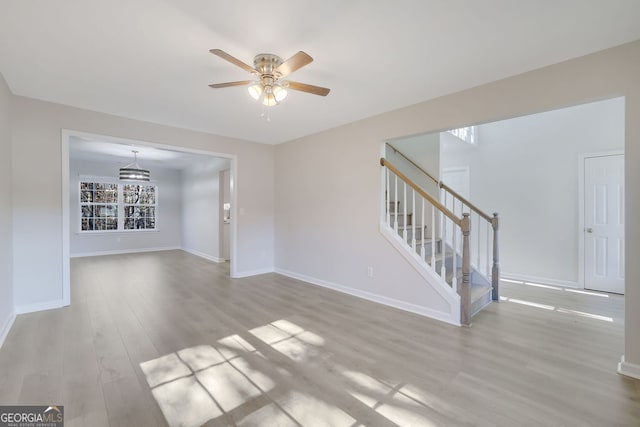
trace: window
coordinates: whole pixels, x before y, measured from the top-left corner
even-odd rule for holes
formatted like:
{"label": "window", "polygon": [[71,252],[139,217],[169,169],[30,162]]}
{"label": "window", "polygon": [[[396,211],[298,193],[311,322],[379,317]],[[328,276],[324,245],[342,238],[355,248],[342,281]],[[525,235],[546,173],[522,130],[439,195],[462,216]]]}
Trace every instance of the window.
{"label": "window", "polygon": [[95,179],[81,178],[80,185],[80,232],[151,230],[156,230],[157,198],[157,186],[147,184],[122,184],[111,182],[106,179]]}
{"label": "window", "polygon": [[93,182],[81,182],[80,186],[81,190],[80,201],[81,199],[81,231],[110,230],[118,230],[118,195],[117,184]]}
{"label": "window", "polygon": [[448,132],[453,135],[465,142],[474,145],[477,143],[476,126],[469,126],[471,127],[466,127],[450,130]]}
{"label": "window", "polygon": [[155,229],[156,192],[156,186],[127,184],[123,186],[124,214],[124,230],[145,229]]}

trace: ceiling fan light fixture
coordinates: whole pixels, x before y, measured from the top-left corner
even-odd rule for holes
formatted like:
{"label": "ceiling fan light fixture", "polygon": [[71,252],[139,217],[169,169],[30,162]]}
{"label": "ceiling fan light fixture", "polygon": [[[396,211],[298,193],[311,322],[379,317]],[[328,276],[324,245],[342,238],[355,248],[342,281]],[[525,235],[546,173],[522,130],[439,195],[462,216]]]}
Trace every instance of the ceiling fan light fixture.
{"label": "ceiling fan light fixture", "polygon": [[132,150],[134,154],[134,162],[119,169],[119,178],[121,181],[144,182],[150,182],[150,171],[141,168],[137,161],[137,155],[138,151]]}
{"label": "ceiling fan light fixture", "polygon": [[263,86],[261,82],[256,82],[247,88],[248,92],[253,99],[258,100],[259,100],[263,92]]}
{"label": "ceiling fan light fixture", "polygon": [[276,97],[273,92],[269,91],[270,92],[266,92],[262,101],[263,105],[268,106],[273,106],[278,104],[279,103],[276,98]]}
{"label": "ceiling fan light fixture", "polygon": [[279,85],[274,87],[273,92],[275,98],[278,103],[282,101],[286,98],[288,94],[287,90],[283,87]]}

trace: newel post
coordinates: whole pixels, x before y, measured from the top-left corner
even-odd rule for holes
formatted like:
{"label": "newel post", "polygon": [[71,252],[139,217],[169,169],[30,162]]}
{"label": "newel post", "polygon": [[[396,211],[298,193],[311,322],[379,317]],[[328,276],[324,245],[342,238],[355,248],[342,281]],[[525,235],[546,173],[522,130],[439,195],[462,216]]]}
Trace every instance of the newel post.
{"label": "newel post", "polygon": [[463,217],[461,222],[461,226],[463,238],[462,245],[462,284],[459,288],[459,292],[461,299],[461,324],[464,326],[471,326],[471,270],[470,243],[470,232],[471,226],[469,213],[463,213]]}
{"label": "newel post", "polygon": [[491,222],[493,230],[493,255],[492,278],[492,300],[498,302],[499,302],[500,298],[499,287],[500,275],[499,252],[499,240],[498,236],[499,232],[499,222],[498,213],[493,213],[493,217]]}

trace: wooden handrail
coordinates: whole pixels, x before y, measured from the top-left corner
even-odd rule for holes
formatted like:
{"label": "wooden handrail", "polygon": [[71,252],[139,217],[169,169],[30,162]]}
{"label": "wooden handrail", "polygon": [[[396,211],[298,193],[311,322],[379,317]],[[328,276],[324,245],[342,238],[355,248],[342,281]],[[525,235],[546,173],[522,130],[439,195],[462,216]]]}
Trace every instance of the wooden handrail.
{"label": "wooden handrail", "polygon": [[490,223],[492,222],[492,216],[485,213],[480,209],[466,199],[450,187],[440,181],[439,186],[444,189],[458,199],[465,205],[475,212],[480,216]]}
{"label": "wooden handrail", "polygon": [[455,223],[456,225],[461,226],[461,219],[456,216],[456,215],[434,198],[423,190],[416,184],[383,157],[380,160],[380,165],[386,167],[407,184],[433,205]]}
{"label": "wooden handrail", "polygon": [[388,146],[394,150],[394,152],[398,154],[410,163],[419,170],[425,175],[429,178],[435,183],[439,185],[440,184],[438,180],[436,179],[425,170],[409,158],[403,153],[389,143],[387,143]]}
{"label": "wooden handrail", "polygon": [[492,222],[492,217],[484,212],[479,208],[465,198],[450,187],[441,181],[437,180],[425,170],[409,158],[403,153],[395,147],[388,142],[387,145],[416,168],[440,187],[444,189],[451,194],[465,205],[475,212],[480,216],[490,223]]}

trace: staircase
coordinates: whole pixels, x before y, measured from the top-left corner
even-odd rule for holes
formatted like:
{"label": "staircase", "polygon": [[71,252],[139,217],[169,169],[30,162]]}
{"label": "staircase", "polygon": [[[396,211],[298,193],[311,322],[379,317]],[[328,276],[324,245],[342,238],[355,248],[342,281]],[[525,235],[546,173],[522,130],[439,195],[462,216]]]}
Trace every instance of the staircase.
{"label": "staircase", "polygon": [[443,183],[438,181],[401,153],[398,153],[424,174],[425,178],[440,189],[440,200],[425,190],[426,185],[421,186],[411,180],[385,158],[379,159],[384,171],[384,212],[382,212],[381,231],[411,263],[452,305],[458,304],[452,316],[459,316],[459,324],[470,327],[472,317],[493,301],[499,301],[498,215],[489,216]]}

